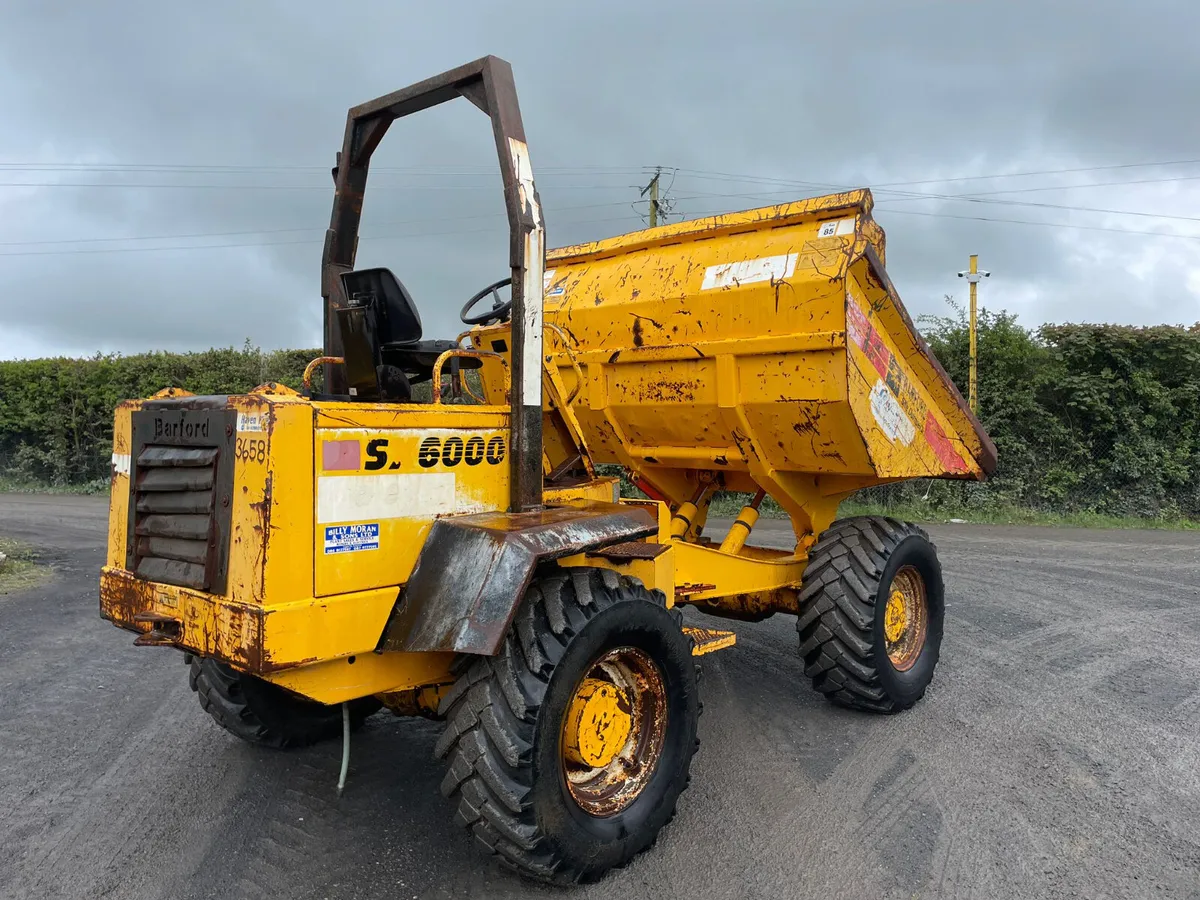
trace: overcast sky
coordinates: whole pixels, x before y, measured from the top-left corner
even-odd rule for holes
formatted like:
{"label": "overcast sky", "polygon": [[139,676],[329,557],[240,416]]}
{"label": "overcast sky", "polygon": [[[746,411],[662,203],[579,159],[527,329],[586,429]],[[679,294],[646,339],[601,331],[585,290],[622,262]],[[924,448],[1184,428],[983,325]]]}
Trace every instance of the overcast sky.
{"label": "overcast sky", "polygon": [[[942,313],[947,292],[965,299],[965,284],[954,275],[975,251],[992,275],[980,291],[984,305],[1016,312],[1024,323],[1079,321],[1189,324],[1200,319],[1200,64],[1200,7],[1192,3],[1093,2],[706,2],[316,2],[312,0],[179,2],[3,0],[0,14],[0,358],[255,344],[265,347],[315,347],[320,341],[319,257],[333,193],[330,172],[348,107],[491,52],[512,62],[552,246],[635,230],[646,204],[634,204],[650,166],[674,168],[675,217],[768,205],[848,185],[876,188],[876,216],[888,233],[888,269],[912,314]],[[460,304],[477,288],[506,274],[506,226],[487,120],[464,100],[394,125],[373,164],[358,263],[390,266],[409,287],[422,311],[427,337],[454,337]]]}

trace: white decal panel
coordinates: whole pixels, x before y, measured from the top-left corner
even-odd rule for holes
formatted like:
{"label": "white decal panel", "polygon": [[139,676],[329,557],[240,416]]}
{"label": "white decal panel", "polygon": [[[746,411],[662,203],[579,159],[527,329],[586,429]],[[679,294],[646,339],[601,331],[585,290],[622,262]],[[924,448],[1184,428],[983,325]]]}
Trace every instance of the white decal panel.
{"label": "white decal panel", "polygon": [[893,441],[899,441],[906,446],[912,443],[915,436],[915,427],[890,389],[882,380],[878,380],[870,393],[870,405],[872,413],[881,430]]}
{"label": "white decal panel", "polygon": [[262,432],[266,430],[266,413],[246,413],[238,411],[237,415],[236,430],[239,432]]}
{"label": "white decal panel", "polygon": [[115,474],[129,476],[131,469],[131,454],[124,454],[112,453],[112,466]]}
{"label": "white decal panel", "polygon": [[771,282],[788,278],[794,273],[797,257],[795,253],[740,261],[711,266],[706,268],[701,290],[707,290],[745,285],[760,282]]}
{"label": "white decal panel", "polygon": [[542,354],[543,302],[546,285],[544,268],[544,255],[542,214],[535,195],[532,169],[526,144],[513,138],[508,138],[514,166],[514,175],[524,210],[531,215],[537,226],[525,235],[524,258],[526,269],[522,292],[524,300],[522,348],[524,359],[521,382],[522,405],[541,407],[542,375],[541,358]]}
{"label": "white decal panel", "polygon": [[319,476],[317,482],[317,523],[324,524],[410,518],[425,518],[455,512],[461,513],[483,511],[480,504],[465,500],[460,502],[456,494],[456,476],[452,473],[398,473],[362,476]]}
{"label": "white decal panel", "polygon": [[818,232],[818,238],[824,238],[854,234],[855,219],[852,217],[844,219],[825,222],[820,225]]}

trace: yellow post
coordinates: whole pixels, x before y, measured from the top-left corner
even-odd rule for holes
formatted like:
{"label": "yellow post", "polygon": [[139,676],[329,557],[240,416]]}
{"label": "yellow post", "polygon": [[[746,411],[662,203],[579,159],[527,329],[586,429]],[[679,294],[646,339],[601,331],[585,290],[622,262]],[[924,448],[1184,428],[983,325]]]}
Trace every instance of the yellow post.
{"label": "yellow post", "polygon": [[969,268],[970,277],[969,282],[970,303],[969,320],[969,405],[973,413],[977,411],[977,295],[978,273],[978,254],[971,254]]}
{"label": "yellow post", "polygon": [[971,254],[969,258],[969,269],[958,273],[958,277],[965,277],[969,284],[970,305],[969,310],[969,406],[972,412],[977,412],[977,285],[981,277],[990,277],[990,272],[978,270],[978,254]]}

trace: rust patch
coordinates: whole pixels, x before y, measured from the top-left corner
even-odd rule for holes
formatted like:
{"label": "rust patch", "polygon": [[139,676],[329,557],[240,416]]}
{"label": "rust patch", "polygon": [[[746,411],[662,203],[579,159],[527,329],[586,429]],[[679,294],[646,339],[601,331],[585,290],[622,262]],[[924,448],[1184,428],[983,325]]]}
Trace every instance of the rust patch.
{"label": "rust patch", "polygon": [[[775,590],[737,594],[724,597],[707,598],[683,601],[699,610],[718,617],[748,622],[761,621],[779,612],[799,614],[799,595],[797,589],[781,588]],[[676,595],[687,594],[677,587]]]}
{"label": "rust patch", "polygon": [[653,559],[669,549],[667,545],[641,542],[625,542],[587,553],[588,557],[601,558],[619,562],[634,560],[644,560]]}
{"label": "rust patch", "polygon": [[135,646],[177,646],[182,636],[182,621],[174,616],[169,616],[155,612],[137,613],[134,617],[134,623],[139,626],[146,624],[150,625],[150,630],[142,633],[134,641]]}
{"label": "rust patch", "polygon": [[258,606],[232,602],[200,592],[144,581],[123,570],[106,569],[100,582],[100,616],[118,627],[141,635],[139,645],[159,646],[168,644],[204,657],[217,659],[243,671],[260,674],[291,667],[297,663],[276,666],[263,648],[264,625],[269,612]]}
{"label": "rust patch", "polygon": [[118,583],[114,579],[106,578],[101,579],[100,594],[101,617],[129,630],[142,632],[150,630],[150,623],[137,623],[137,616],[150,610],[153,602],[154,592],[152,584],[130,578]]}
{"label": "rust patch", "polygon": [[408,690],[391,692],[379,695],[379,699],[393,713],[398,716],[415,717],[422,717],[435,720],[441,718],[438,712],[441,698],[450,691],[451,683],[441,685],[431,685]]}
{"label": "rust patch", "polygon": [[416,565],[397,602],[378,648],[412,651],[443,650],[484,655],[495,655],[537,565],[543,562],[657,534],[657,521],[645,510],[624,505],[594,501],[582,507],[550,507],[523,513],[486,513],[437,519],[425,542]]}
{"label": "rust patch", "polygon": [[816,435],[819,433],[817,422],[818,417],[814,417],[810,414],[806,413],[803,420],[792,425],[793,430],[802,437]]}
{"label": "rust patch", "polygon": [[265,537],[270,531],[270,513],[272,497],[272,488],[273,474],[269,473],[265,479],[262,499],[251,503],[250,508],[257,520],[254,527],[258,531]]}
{"label": "rust patch", "polygon": [[250,503],[250,508],[254,518],[253,529],[257,534],[254,570],[259,573],[264,573],[270,539],[273,478],[273,473],[268,473],[264,481],[263,494],[261,500]]}
{"label": "rust patch", "polygon": [[650,323],[661,331],[665,331],[664,326],[659,322],[651,318],[634,313],[631,314],[635,320],[632,328],[633,340],[635,347],[641,347],[644,343],[644,330],[641,324],[643,320]]}
{"label": "rust patch", "polygon": [[686,596],[715,589],[717,585],[706,583],[684,583],[676,586],[675,590],[675,594],[679,596]]}
{"label": "rust patch", "polygon": [[721,649],[736,645],[736,636],[733,632],[710,629],[692,626],[684,626],[683,630],[693,641],[693,656],[700,656]]}
{"label": "rust patch", "polygon": [[683,380],[664,380],[651,383],[644,388],[643,399],[659,402],[675,401],[692,402],[695,398],[697,386],[696,381]]}

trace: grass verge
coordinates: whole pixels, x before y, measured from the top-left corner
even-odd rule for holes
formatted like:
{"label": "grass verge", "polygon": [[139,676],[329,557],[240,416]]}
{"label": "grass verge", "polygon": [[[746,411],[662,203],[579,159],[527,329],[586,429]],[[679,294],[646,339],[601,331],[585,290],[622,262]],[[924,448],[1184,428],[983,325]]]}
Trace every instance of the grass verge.
{"label": "grass verge", "polygon": [[1107,529],[1137,529],[1200,530],[1200,521],[1180,518],[1157,518],[1109,515],[1091,512],[1050,512],[1012,507],[990,507],[982,509],[950,509],[936,508],[921,504],[886,506],[858,503],[851,500],[842,504],[840,516],[863,515],[882,515],[922,523],[947,523],[952,521],[978,524],[1031,525]]}
{"label": "grass verge", "polygon": [[[865,503],[851,499],[841,504],[839,518],[862,515],[881,515],[924,524],[967,523],[1117,529],[1200,530],[1200,522],[1181,518],[1152,518],[1108,515],[1088,512],[1059,513],[1005,506],[998,506],[979,509],[954,509],[918,503],[886,505]],[[736,516],[748,498],[737,495],[724,495],[715,499],[710,508],[710,516],[728,518]],[[786,513],[768,497],[760,508],[761,516],[771,518],[783,518]]]}
{"label": "grass verge", "polygon": [[35,551],[24,543],[0,536],[0,552],[6,555],[7,559],[0,567],[0,596],[35,587],[50,579],[50,569],[46,566],[38,563]]}
{"label": "grass verge", "polygon": [[[1120,516],[1089,512],[1050,512],[1003,505],[980,508],[956,508],[920,503],[882,505],[857,501],[852,498],[841,505],[839,517],[862,515],[881,515],[920,523],[933,524],[957,521],[972,524],[1030,525],[1090,528],[1133,529],[1200,530],[1200,521],[1181,518]],[[30,493],[96,495],[108,492],[110,485],[108,478],[77,485],[53,485],[31,482],[0,475],[0,493]],[[750,497],[725,493],[715,498],[711,505],[709,516],[733,519]],[[766,498],[759,509],[763,518],[784,518],[787,514],[770,498]],[[623,484],[623,495],[645,498],[643,494],[631,485]],[[604,475],[619,474],[617,466],[601,466]]]}
{"label": "grass verge", "polygon": [[56,485],[52,484],[32,481],[0,475],[0,493],[72,494],[77,495],[92,495],[106,493],[109,489],[111,482],[107,479],[101,479],[81,484]]}

